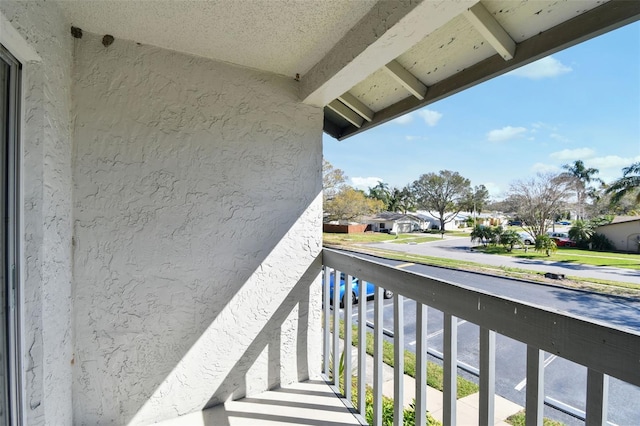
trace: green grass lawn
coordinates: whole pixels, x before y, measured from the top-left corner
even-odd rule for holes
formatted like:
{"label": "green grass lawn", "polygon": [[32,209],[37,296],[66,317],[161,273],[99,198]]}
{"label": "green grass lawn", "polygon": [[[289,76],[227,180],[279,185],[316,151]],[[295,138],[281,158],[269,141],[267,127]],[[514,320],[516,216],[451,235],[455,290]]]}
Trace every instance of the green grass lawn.
{"label": "green grass lawn", "polygon": [[596,266],[606,266],[631,269],[640,270],[640,254],[613,253],[607,252],[598,252],[575,248],[560,248],[549,256],[544,253],[534,251],[533,248],[529,248],[526,253],[523,248],[516,248],[511,252],[507,252],[502,246],[493,246],[485,247],[479,246],[474,249],[486,253],[528,259],[533,259],[549,261],[586,264]]}
{"label": "green grass lawn", "polygon": [[[372,243],[389,241],[395,243],[422,243],[441,239],[440,233],[420,233],[420,232],[395,235],[377,232],[367,232],[365,233],[353,233],[349,234],[329,233],[323,233],[323,243],[325,244],[346,246],[354,244]],[[469,237],[469,233],[454,231],[447,231],[445,235],[454,236]]]}
{"label": "green grass lawn", "polygon": [[[395,239],[391,240],[392,243],[401,244],[416,244],[434,241],[437,241],[441,239],[440,237],[430,236],[422,236],[423,234],[416,234],[421,236],[415,236],[410,238]],[[406,234],[409,235],[414,235],[412,234]]]}

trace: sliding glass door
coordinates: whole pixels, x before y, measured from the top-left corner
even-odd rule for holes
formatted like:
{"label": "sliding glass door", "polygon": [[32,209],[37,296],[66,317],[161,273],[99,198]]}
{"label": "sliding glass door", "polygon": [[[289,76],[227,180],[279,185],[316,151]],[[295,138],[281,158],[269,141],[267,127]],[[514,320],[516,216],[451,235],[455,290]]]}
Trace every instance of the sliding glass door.
{"label": "sliding glass door", "polygon": [[2,217],[0,224],[0,381],[0,425],[17,425],[22,424],[20,369],[19,318],[20,308],[18,265],[20,248],[19,243],[19,205],[18,201],[19,151],[19,108],[20,64],[0,44],[0,209]]}

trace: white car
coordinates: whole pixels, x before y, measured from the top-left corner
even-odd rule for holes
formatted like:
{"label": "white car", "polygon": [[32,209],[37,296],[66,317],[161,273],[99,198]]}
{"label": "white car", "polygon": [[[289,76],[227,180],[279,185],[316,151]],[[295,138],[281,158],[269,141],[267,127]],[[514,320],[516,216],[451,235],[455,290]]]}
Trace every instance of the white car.
{"label": "white car", "polygon": [[522,240],[525,245],[530,245],[534,244],[535,240],[532,235],[527,232],[520,232],[517,234],[519,234]]}

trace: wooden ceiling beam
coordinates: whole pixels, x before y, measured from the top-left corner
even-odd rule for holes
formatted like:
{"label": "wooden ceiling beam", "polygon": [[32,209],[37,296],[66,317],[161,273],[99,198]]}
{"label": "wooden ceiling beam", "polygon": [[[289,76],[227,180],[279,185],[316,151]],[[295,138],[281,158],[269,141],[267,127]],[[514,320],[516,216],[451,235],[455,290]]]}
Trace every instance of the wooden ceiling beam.
{"label": "wooden ceiling beam", "polygon": [[497,53],[501,55],[504,60],[510,60],[514,57],[516,49],[516,43],[494,17],[485,7],[482,3],[477,3],[466,11],[464,15],[467,19],[490,45],[495,49]]}
{"label": "wooden ceiling beam", "polygon": [[408,97],[375,113],[374,119],[359,128],[352,126],[343,127],[339,139],[342,140],[394,119],[400,116],[428,105],[493,78],[552,54],[631,23],[640,20],[640,1],[612,0],[606,3],[543,32],[520,43],[512,60],[506,61],[497,54],[429,87],[429,91],[423,100]]}
{"label": "wooden ceiling beam", "polygon": [[423,100],[427,92],[427,87],[418,79],[399,63],[395,59],[384,66],[385,71],[391,76],[408,91],[419,100]]}
{"label": "wooden ceiling beam", "polygon": [[369,122],[373,120],[374,116],[374,112],[363,103],[354,96],[348,92],[346,92],[337,99],[357,113],[363,118]]}
{"label": "wooden ceiling beam", "polygon": [[341,102],[335,99],[326,106],[342,117],[350,123],[359,129],[363,125],[364,119],[358,114]]}

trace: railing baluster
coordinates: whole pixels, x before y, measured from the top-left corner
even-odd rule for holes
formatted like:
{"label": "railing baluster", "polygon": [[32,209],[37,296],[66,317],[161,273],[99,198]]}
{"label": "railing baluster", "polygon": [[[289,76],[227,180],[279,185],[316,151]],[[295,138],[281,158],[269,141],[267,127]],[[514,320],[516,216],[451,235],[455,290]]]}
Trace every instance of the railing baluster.
{"label": "railing baluster", "polygon": [[373,425],[382,425],[382,387],[383,375],[382,364],[383,358],[382,350],[383,312],[383,289],[376,285],[374,299],[374,364],[373,368],[374,372],[373,399]]}
{"label": "railing baluster", "polygon": [[351,402],[352,390],[351,386],[352,382],[352,362],[351,358],[352,350],[351,348],[352,344],[352,297],[353,279],[351,275],[346,275],[344,298],[344,346],[343,357],[344,375],[343,379],[344,385],[344,395],[347,400]]}
{"label": "railing baluster", "polygon": [[323,289],[323,319],[324,323],[323,332],[323,372],[328,378],[330,369],[330,311],[330,280],[331,268],[324,266]]}
{"label": "railing baluster", "polygon": [[416,388],[415,392],[416,398],[415,425],[422,426],[427,424],[426,412],[427,410],[426,389],[427,383],[427,350],[428,346],[427,337],[427,307],[420,302],[416,302],[416,384]]}
{"label": "railing baluster", "polygon": [[586,419],[585,426],[607,425],[609,376],[589,368],[587,375]]}
{"label": "railing baluster", "polygon": [[332,377],[334,386],[339,387],[339,315],[339,300],[340,278],[340,273],[338,270],[334,270],[334,280],[333,303],[333,375]]}
{"label": "railing baluster", "polygon": [[495,332],[484,327],[480,327],[480,358],[479,362],[480,368],[479,425],[490,425],[494,424],[495,414],[494,408],[495,394],[495,348],[496,336]]}
{"label": "railing baluster", "polygon": [[[637,356],[627,348],[640,345],[640,334],[613,326],[604,325],[514,300],[462,287],[433,278],[426,277],[329,249],[323,249],[324,281],[323,302],[325,306],[323,345],[324,358],[322,367],[327,374],[339,371],[340,318],[339,303],[340,272],[331,268],[341,269],[358,274],[363,283],[368,279],[376,282],[374,311],[373,418],[371,424],[382,424],[383,344],[383,320],[384,314],[383,287],[395,292],[394,326],[397,346],[394,352],[397,371],[394,372],[396,401],[394,408],[400,417],[402,410],[403,337],[401,329],[401,294],[410,294],[416,298],[416,367],[418,376],[416,382],[416,424],[426,424],[426,391],[427,312],[430,307],[444,312],[444,369],[443,424],[456,424],[457,336],[458,315],[480,326],[480,348],[479,367],[480,387],[479,424],[491,424],[495,416],[495,372],[496,330],[500,328],[500,334],[527,344],[526,391],[526,425],[541,425],[543,421],[544,395],[544,350],[555,352],[560,338],[563,358],[588,367],[586,425],[603,425],[607,423],[609,375],[640,387],[640,370],[630,367],[637,363]],[[366,391],[366,357],[367,323],[366,300],[361,297],[358,337],[358,410],[366,415],[365,399]],[[329,291],[331,279],[335,281],[336,291],[332,299],[335,305],[332,318]],[[351,331],[352,323],[351,312],[346,312],[346,329]],[[585,336],[569,346],[566,340],[571,336]],[[335,373],[331,384],[339,386],[341,378]],[[351,337],[346,332],[347,350],[354,351],[348,344]],[[423,292],[425,284],[429,284],[429,292]],[[585,413],[578,413],[583,419]],[[399,416],[394,424],[401,421]]]}
{"label": "railing baluster", "polygon": [[544,386],[544,352],[535,347],[528,345],[527,350],[526,405],[526,425],[543,425]]}
{"label": "railing baluster", "polygon": [[404,307],[404,297],[396,292],[393,297],[394,303],[394,426],[403,426],[403,421],[404,385]]}
{"label": "railing baluster", "polygon": [[444,313],[444,344],[443,348],[444,354],[444,360],[443,364],[444,372],[443,395],[443,423],[446,425],[456,425],[457,379],[457,318],[449,313]]}
{"label": "railing baluster", "polygon": [[366,342],[367,298],[367,293],[366,282],[362,281],[360,282],[361,288],[360,286],[358,321],[358,405],[358,410],[363,416],[365,413],[366,380],[366,363],[367,359],[366,346]]}

